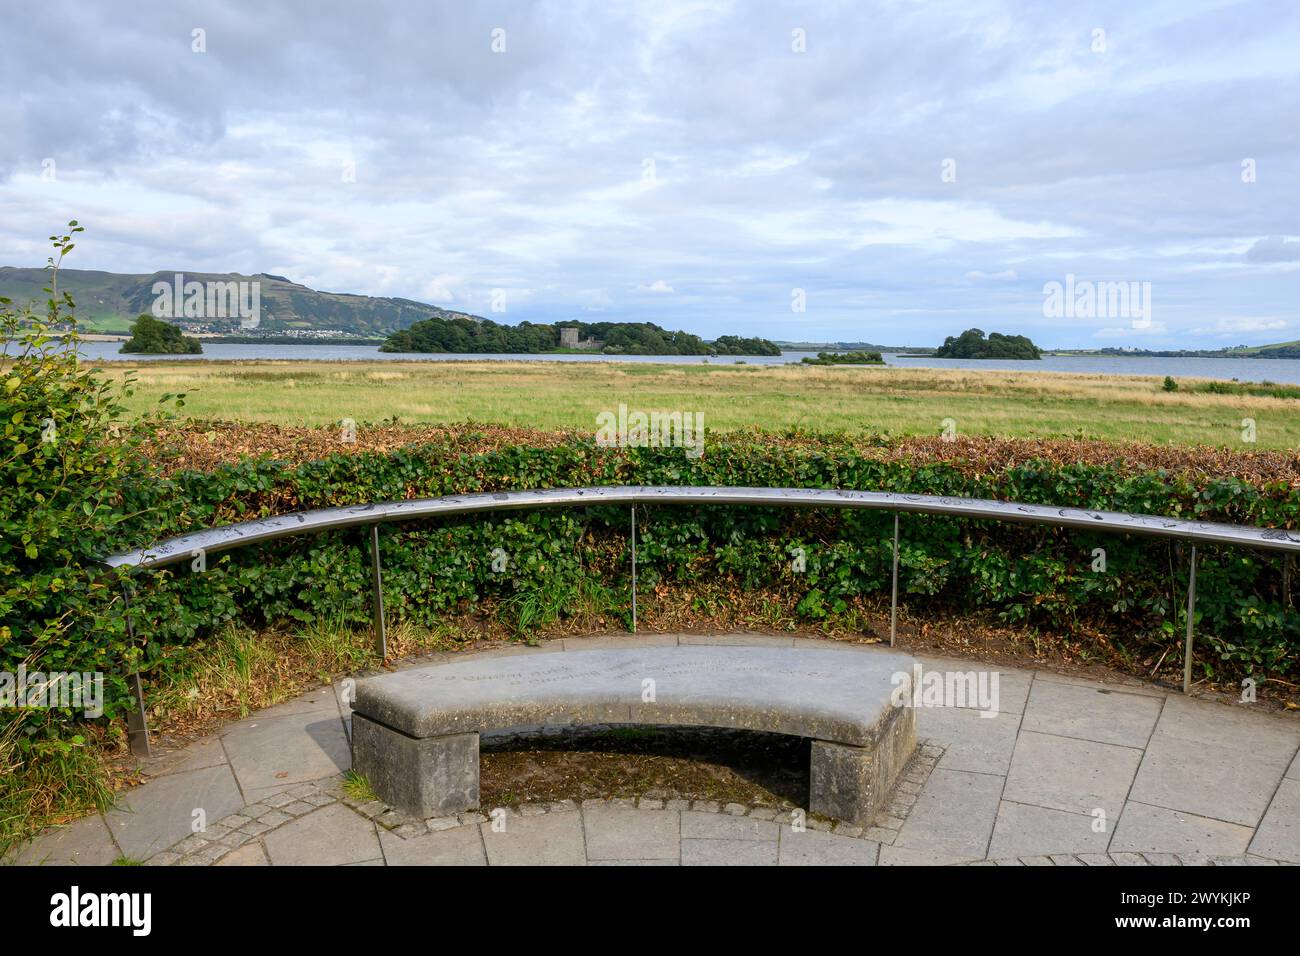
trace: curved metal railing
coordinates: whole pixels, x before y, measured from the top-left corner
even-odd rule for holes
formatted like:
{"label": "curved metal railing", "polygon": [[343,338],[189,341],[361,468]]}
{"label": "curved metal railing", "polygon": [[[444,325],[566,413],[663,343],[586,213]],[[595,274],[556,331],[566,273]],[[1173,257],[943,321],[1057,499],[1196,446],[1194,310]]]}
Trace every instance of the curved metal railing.
{"label": "curved metal railing", "polygon": [[[1028,523],[1192,541],[1189,571],[1186,643],[1184,661],[1184,692],[1190,685],[1194,617],[1197,543],[1300,553],[1300,531],[1235,525],[1167,517],[970,498],[869,491],[826,489],[680,486],[596,486],[583,488],[493,492],[326,508],[250,520],[172,537],[143,548],[112,555],[103,560],[110,567],[160,568],[185,561],[204,562],[209,554],[297,535],[367,526],[371,528],[372,587],[377,654],[387,656],[378,525],[452,515],[546,508],[627,505],[631,507],[632,629],[636,630],[636,506],[642,504],[878,509],[894,513],[890,643],[896,639],[899,514],[936,514],[970,519]],[[134,747],[140,739],[147,753],[147,738],[138,675],[133,675],[138,707],[131,732]],[[1283,574],[1289,577],[1289,556]]]}
{"label": "curved metal railing", "polygon": [[196,551],[211,553],[288,536],[383,523],[416,520],[448,515],[569,506],[660,504],[733,505],[868,509],[907,513],[928,513],[975,519],[1031,523],[1168,537],[1215,544],[1300,552],[1300,531],[1252,527],[1157,516],[969,498],[851,490],[780,488],[673,486],[595,486],[582,488],[480,493],[318,509],[250,520],[172,537],[144,548],[110,556],[103,561],[110,566],[161,567],[193,558]]}

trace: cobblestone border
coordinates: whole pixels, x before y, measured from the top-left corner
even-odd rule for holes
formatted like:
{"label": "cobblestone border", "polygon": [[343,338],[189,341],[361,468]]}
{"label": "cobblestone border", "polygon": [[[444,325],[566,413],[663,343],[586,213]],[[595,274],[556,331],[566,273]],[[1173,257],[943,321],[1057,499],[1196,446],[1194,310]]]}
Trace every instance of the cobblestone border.
{"label": "cobblestone border", "polygon": [[[491,822],[490,812],[473,811],[414,822],[377,801],[359,801],[344,793],[341,775],[292,787],[247,806],[151,857],[146,865],[210,865],[271,831],[323,807],[340,803],[401,839],[410,839],[428,833]],[[863,828],[808,814],[805,820],[807,829],[892,845],[926,781],[944,752],[943,746],[923,740],[904,770],[887,806],[871,827]],[[1252,855],[1226,856],[1162,853],[1111,852],[1104,853],[1057,854],[964,862],[957,866],[1290,866],[1295,864]],[[528,817],[606,807],[651,811],[696,811],[775,821],[791,812],[791,808],[675,798],[667,799],[640,797],[535,802],[501,810],[507,816]]]}
{"label": "cobblestone border", "polygon": [[266,833],[322,807],[339,802],[343,796],[340,777],[293,786],[249,805],[209,826],[202,832],[193,833],[170,848],[155,854],[146,861],[146,865],[156,866],[177,865],[210,865]]}
{"label": "cobblestone border", "polygon": [[[473,811],[415,822],[377,801],[359,801],[344,793],[341,775],[291,787],[247,806],[151,857],[146,865],[210,865],[273,830],[325,806],[340,803],[403,840],[461,826],[489,823],[491,811]],[[884,809],[867,828],[806,813],[806,828],[891,845],[945,748],[932,741],[921,741],[897,782]],[[526,817],[604,807],[644,810],[697,811],[774,821],[793,812],[794,808],[675,798],[664,799],[641,797],[535,802],[501,810],[508,816]]]}
{"label": "cobblestone border", "polygon": [[[891,845],[945,749],[937,743],[929,740],[920,742],[897,782],[884,809],[867,828],[807,813],[804,824],[809,829]],[[505,815],[526,817],[604,807],[645,810],[697,811],[774,821],[800,808],[733,803],[693,799],[640,797],[636,798],[595,798],[578,801],[570,799],[499,808]],[[415,822],[401,816],[379,801],[362,802],[343,795],[341,802],[403,839],[462,826],[489,823],[493,810],[477,810]]]}

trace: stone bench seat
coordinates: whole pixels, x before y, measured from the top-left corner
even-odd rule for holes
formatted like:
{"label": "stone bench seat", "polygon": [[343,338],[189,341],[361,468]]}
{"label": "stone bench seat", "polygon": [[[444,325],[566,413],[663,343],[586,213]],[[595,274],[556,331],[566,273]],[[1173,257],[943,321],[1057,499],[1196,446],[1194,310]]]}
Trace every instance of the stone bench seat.
{"label": "stone bench seat", "polygon": [[915,746],[914,710],[891,704],[896,674],[912,673],[912,658],[888,651],[859,653],[837,649],[686,645],[483,657],[358,680],[353,708],[353,766],[389,806],[417,818],[455,813],[479,807],[479,734],[513,727],[627,724],[730,728],[801,736],[812,740],[809,811],[860,824],[869,823]]}

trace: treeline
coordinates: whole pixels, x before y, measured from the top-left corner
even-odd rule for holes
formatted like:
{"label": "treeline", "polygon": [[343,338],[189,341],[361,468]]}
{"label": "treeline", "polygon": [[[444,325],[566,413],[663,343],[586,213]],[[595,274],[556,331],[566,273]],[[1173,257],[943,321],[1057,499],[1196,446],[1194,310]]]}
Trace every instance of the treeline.
{"label": "treeline", "polygon": [[1300,358],[1300,343],[1289,343],[1249,350],[1244,346],[1240,346],[1211,350],[1207,349],[1193,350],[1184,349],[1176,350],[1162,350],[1130,349],[1107,347],[1097,350],[1098,354],[1108,356],[1131,357],[1213,358],[1235,359],[1240,358],[1281,359],[1293,359]]}
{"label": "treeline", "polygon": [[960,336],[948,336],[941,347],[935,351],[934,358],[974,359],[1014,359],[1032,360],[1041,358],[1042,352],[1028,337],[1017,335],[1006,335],[995,332],[986,337],[982,330],[975,328],[964,331]]}
{"label": "treeline", "polygon": [[406,329],[390,334],[380,350],[386,352],[467,353],[538,353],[556,351],[559,346],[559,328],[577,328],[579,340],[594,339],[602,343],[601,351],[607,354],[647,355],[780,355],[780,348],[766,339],[725,335],[710,343],[695,335],[680,331],[669,331],[651,323],[585,323],[573,321],[556,324],[534,324],[526,321],[512,326],[500,324],[487,319],[477,322],[466,319],[432,318],[415,323]]}
{"label": "treeline", "polygon": [[380,348],[382,352],[471,353],[533,353],[550,351],[556,348],[558,335],[554,327],[523,322],[514,326],[501,325],[486,319],[478,322],[461,318],[451,319],[431,318],[414,323],[406,329],[391,333]]}
{"label": "treeline", "polygon": [[881,353],[874,351],[856,350],[847,352],[819,352],[816,357],[805,357],[801,360],[803,364],[820,365],[862,365],[866,364],[879,365],[885,364]]}

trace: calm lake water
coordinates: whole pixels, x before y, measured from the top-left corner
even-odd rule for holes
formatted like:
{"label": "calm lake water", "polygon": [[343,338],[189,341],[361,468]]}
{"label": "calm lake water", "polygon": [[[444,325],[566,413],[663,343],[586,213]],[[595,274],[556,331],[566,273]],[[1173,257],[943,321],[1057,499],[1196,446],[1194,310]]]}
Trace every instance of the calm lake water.
{"label": "calm lake water", "polygon": [[[91,342],[82,344],[81,352],[90,360],[258,360],[391,361],[484,361],[627,362],[670,364],[734,364],[738,362],[753,365],[796,363],[810,352],[784,352],[779,356],[727,357],[681,356],[608,356],[601,354],[565,354],[561,355],[507,354],[380,353],[376,346],[239,344],[205,343],[202,356],[125,356],[118,353],[119,342]],[[1300,384],[1300,359],[1240,359],[1068,356],[1049,356],[1034,362],[914,358],[886,352],[885,362],[896,367],[996,369],[1042,372],[1052,371],[1117,375],[1193,377],[1243,381]]]}

